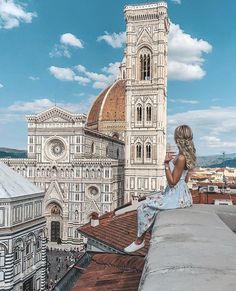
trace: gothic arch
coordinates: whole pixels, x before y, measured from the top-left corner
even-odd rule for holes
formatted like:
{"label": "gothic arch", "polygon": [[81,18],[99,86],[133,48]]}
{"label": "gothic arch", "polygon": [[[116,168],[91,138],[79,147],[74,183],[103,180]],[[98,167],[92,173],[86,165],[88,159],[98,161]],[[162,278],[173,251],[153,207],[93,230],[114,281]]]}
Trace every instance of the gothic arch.
{"label": "gothic arch", "polygon": [[20,243],[21,249],[22,251],[25,247],[25,243],[23,239],[22,238],[18,238],[14,241],[13,246],[13,248],[14,250],[17,245],[18,247]]}
{"label": "gothic arch", "polygon": [[147,160],[151,160],[152,156],[152,144],[150,142],[146,142],[148,143],[145,143],[145,157]]}
{"label": "gothic arch", "polygon": [[152,104],[148,102],[148,103],[145,104],[145,122],[150,123],[152,122],[153,112],[152,108]]}
{"label": "gothic arch", "polygon": [[139,101],[136,105],[136,110],[135,108],[136,114],[136,122],[138,123],[142,123],[143,119],[143,106]]}
{"label": "gothic arch", "polygon": [[138,54],[138,79],[142,81],[146,81],[151,80],[152,76],[152,51],[149,47],[145,46],[143,46],[139,49]]}
{"label": "gothic arch", "polygon": [[8,248],[6,244],[2,242],[0,242],[0,248],[3,247],[5,251],[5,254],[8,254]]}
{"label": "gothic arch", "polygon": [[138,141],[135,145],[135,158],[138,160],[142,159],[142,144],[139,142]]}
{"label": "gothic arch", "polygon": [[144,42],[146,43],[142,43],[137,46],[137,51],[139,56],[140,51],[144,48],[147,48],[151,53],[152,55],[152,46],[148,43]]}
{"label": "gothic arch", "polygon": [[35,246],[36,242],[36,235],[32,232],[30,232],[25,238],[25,242],[27,242],[30,238],[31,236],[33,239],[33,243]]}
{"label": "gothic arch", "polygon": [[56,205],[60,207],[61,212],[61,216],[63,212],[63,207],[60,201],[54,199],[49,201],[48,201],[46,205],[45,206],[45,210],[50,210],[50,214],[51,213],[51,209],[55,206],[56,206]]}

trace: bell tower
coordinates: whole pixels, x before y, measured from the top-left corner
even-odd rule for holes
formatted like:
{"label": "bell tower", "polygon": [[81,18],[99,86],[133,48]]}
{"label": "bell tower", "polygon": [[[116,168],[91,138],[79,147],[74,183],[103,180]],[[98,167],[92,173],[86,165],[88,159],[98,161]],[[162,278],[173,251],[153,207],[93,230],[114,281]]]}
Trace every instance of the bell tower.
{"label": "bell tower", "polygon": [[167,47],[169,24],[167,12],[167,4],[163,2],[126,6],[124,10],[126,25],[127,44],[126,51],[126,99],[125,112],[126,116],[125,143],[125,202],[129,201],[132,196],[136,196],[151,191],[162,190],[166,182],[163,162],[165,157],[166,149],[166,109],[167,87]]}

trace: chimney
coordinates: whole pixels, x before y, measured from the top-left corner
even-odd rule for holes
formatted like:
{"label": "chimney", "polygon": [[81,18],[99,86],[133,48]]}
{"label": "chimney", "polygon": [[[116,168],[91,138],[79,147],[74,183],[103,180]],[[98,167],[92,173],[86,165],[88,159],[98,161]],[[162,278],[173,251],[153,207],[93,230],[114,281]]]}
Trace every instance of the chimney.
{"label": "chimney", "polygon": [[90,223],[92,227],[95,227],[99,225],[99,217],[98,213],[94,212],[90,215],[91,218]]}

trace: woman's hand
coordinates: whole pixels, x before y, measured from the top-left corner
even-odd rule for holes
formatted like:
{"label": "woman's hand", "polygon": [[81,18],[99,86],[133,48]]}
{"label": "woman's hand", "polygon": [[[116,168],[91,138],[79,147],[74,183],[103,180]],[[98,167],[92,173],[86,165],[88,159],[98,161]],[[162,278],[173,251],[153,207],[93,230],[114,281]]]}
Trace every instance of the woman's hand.
{"label": "woman's hand", "polygon": [[171,170],[166,170],[166,176],[168,183],[170,187],[174,187],[179,181],[184,170],[186,166],[186,159],[184,155],[178,155],[177,159],[176,157],[175,166],[173,172],[169,171]]}
{"label": "woman's hand", "polygon": [[169,153],[167,153],[164,161],[164,164],[168,164],[173,158],[173,156]]}

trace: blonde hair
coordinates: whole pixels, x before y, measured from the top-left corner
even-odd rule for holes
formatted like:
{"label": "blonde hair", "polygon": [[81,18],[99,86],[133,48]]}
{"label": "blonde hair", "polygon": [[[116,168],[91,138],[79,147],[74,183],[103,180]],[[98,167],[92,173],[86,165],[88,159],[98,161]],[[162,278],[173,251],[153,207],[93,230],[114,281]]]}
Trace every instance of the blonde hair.
{"label": "blonde hair", "polygon": [[193,141],[193,134],[191,128],[187,125],[181,125],[181,126],[176,127],[174,135],[176,144],[177,144],[179,151],[179,153],[184,155],[186,159],[186,165],[187,169],[191,170],[195,167],[196,161],[196,150]]}

